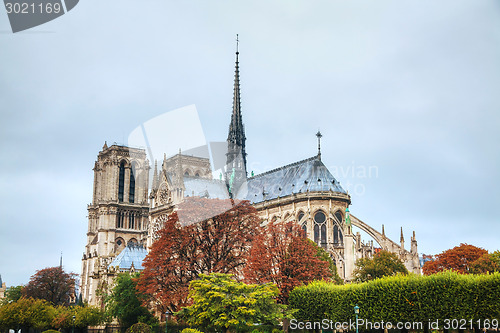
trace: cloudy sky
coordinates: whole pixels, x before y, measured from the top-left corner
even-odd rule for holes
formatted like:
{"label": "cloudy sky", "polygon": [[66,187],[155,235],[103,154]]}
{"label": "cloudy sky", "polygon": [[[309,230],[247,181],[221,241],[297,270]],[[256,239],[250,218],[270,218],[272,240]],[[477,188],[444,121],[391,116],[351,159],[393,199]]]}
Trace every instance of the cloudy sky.
{"label": "cloudy sky", "polygon": [[0,236],[0,274],[7,285],[25,284],[37,269],[57,265],[62,250],[66,269],[79,273],[87,228],[87,204],[91,202],[94,161],[105,140],[125,144],[130,133],[141,124],[168,111],[195,104],[207,141],[225,141],[230,117],[234,68],[235,34],[239,34],[243,118],[246,128],[249,170],[260,172],[316,155],[316,130],[323,132],[322,159],[352,196],[352,213],[379,230],[384,223],[387,235],[398,242],[401,225],[407,241],[415,229],[420,253],[435,254],[465,242],[493,251],[499,249],[500,155],[500,4],[497,0],[347,1],[248,1],[82,0],[73,10],[58,19],[24,32],[12,34],[6,12],[0,9]]}

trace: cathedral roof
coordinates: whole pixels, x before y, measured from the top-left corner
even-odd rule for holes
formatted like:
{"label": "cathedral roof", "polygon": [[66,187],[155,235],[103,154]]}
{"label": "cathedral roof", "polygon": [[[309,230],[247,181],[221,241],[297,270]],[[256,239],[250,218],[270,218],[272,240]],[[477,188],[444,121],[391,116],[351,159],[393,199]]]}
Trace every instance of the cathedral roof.
{"label": "cathedral roof", "polygon": [[246,199],[254,203],[258,203],[264,201],[299,193],[312,192],[328,192],[330,191],[339,193],[348,194],[345,191],[323,163],[317,155],[310,158],[278,168],[255,176],[248,179],[246,188],[242,188],[238,194],[238,197]]}
{"label": "cathedral roof", "polygon": [[196,196],[197,197],[201,197],[213,199],[229,199],[228,191],[225,182],[221,180],[210,179],[202,178],[184,177],[185,196],[188,197]]}
{"label": "cathedral roof", "polygon": [[119,266],[120,271],[125,270],[130,270],[132,266],[137,270],[142,270],[143,268],[142,264],[147,254],[146,249],[140,245],[137,245],[133,243],[129,243],[111,263],[108,267],[114,267]]}

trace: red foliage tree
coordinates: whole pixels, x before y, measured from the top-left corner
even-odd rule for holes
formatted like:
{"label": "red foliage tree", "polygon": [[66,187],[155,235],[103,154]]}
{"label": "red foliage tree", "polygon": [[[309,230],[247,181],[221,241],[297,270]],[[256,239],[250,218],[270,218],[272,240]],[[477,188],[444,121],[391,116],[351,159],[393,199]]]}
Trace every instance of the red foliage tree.
{"label": "red foliage tree", "polygon": [[452,270],[459,273],[466,274],[473,273],[471,270],[471,264],[488,252],[481,248],[467,244],[461,244],[451,249],[447,250],[437,255],[435,260],[426,262],[422,268],[425,276],[446,270]]}
{"label": "red foliage tree", "polygon": [[279,303],[288,304],[288,296],[290,291],[297,286],[314,280],[329,279],[333,277],[329,262],[321,259],[318,255],[316,245],[303,236],[303,231],[296,225],[291,222],[287,223],[269,223],[256,238],[250,251],[249,258],[244,270],[244,276],[247,283],[275,283],[280,290]]}
{"label": "red foliage tree", "polygon": [[163,229],[159,231],[159,239],[152,245],[151,249],[144,262],[145,269],[140,276],[137,288],[142,292],[149,296],[148,302],[152,302],[158,306],[161,311],[177,311],[187,304],[189,282],[198,278],[199,274],[206,274],[214,272],[239,274],[244,264],[250,246],[260,222],[255,210],[248,201],[234,202],[235,201],[195,198],[188,198],[178,207],[178,211],[170,215],[165,224]]}
{"label": "red foliage tree", "polygon": [[67,273],[60,267],[50,267],[38,271],[30,278],[30,282],[22,290],[22,295],[27,298],[30,297],[37,299],[43,299],[54,305],[69,305],[70,297],[74,296],[75,288],[75,278],[76,274],[72,273]]}

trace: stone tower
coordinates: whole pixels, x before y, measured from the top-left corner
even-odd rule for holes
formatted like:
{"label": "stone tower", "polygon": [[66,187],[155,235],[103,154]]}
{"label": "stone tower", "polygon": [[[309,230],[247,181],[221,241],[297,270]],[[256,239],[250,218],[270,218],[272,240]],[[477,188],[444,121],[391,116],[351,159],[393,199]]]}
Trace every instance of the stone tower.
{"label": "stone tower", "polygon": [[247,181],[246,159],[245,144],[246,140],[242,118],[241,109],[240,93],[239,70],[239,52],[237,46],[235,68],[235,74],[233,96],[233,106],[227,141],[228,146],[225,175],[225,180],[231,197],[234,197],[243,183]]}
{"label": "stone tower", "polygon": [[82,262],[82,299],[93,305],[99,304],[98,296],[100,288],[103,288],[103,274],[114,257],[129,243],[144,244],[147,234],[148,208],[149,163],[144,150],[122,146],[114,145],[108,147],[105,142],[102,150],[99,154],[93,170],[94,174],[93,199],[88,208],[88,222],[87,243]]}

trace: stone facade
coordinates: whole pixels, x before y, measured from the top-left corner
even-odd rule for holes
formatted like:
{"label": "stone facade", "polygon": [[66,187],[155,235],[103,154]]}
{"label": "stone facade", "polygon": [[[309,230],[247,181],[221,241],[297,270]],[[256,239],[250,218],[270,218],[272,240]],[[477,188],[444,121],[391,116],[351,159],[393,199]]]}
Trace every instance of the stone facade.
{"label": "stone facade", "polygon": [[114,257],[123,250],[128,243],[145,244],[146,240],[149,214],[149,202],[148,198],[149,184],[149,163],[144,150],[115,145],[109,147],[105,144],[94,165],[94,175],[93,198],[92,202],[88,207],[88,222],[87,243],[82,260],[81,292],[83,299],[94,305],[99,303],[99,290],[105,287],[108,281],[102,278],[108,274],[108,266]]}

